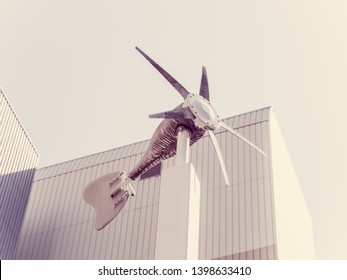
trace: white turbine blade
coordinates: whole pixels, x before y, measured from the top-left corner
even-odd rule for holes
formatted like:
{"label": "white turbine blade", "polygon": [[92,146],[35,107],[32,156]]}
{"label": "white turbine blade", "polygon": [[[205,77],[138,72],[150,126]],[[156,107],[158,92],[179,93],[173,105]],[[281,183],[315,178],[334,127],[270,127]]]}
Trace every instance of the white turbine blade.
{"label": "white turbine blade", "polygon": [[266,153],[265,153],[259,148],[254,144],[247,139],[242,135],[227,125],[225,123],[221,122],[221,126],[245,142],[252,147],[258,151],[263,155],[266,157],[267,157]]}
{"label": "white turbine blade", "polygon": [[230,186],[229,180],[226,169],[222,154],[218,143],[216,138],[213,132],[209,130],[207,130],[214,147],[219,161],[225,181],[226,185]]}

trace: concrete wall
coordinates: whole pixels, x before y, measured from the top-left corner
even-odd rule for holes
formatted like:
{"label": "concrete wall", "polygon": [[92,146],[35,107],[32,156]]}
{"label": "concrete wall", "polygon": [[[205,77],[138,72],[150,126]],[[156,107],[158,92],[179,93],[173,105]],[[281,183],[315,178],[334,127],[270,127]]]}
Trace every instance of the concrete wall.
{"label": "concrete wall", "polygon": [[278,123],[272,112],[271,121],[271,145],[273,169],[275,212],[278,254],[278,259],[315,259],[315,254],[312,227],[312,222],[305,198],[296,175]]}

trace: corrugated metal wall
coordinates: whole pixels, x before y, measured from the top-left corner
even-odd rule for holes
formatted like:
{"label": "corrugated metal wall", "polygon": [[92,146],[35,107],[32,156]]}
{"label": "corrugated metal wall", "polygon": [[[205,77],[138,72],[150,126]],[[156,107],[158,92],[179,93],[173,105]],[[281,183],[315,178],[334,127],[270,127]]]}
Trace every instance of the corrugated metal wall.
{"label": "corrugated metal wall", "polygon": [[15,258],[15,250],[29,195],[38,159],[38,155],[26,133],[4,94],[0,88],[0,259],[11,259]]}
{"label": "corrugated metal wall", "polygon": [[201,197],[200,252],[200,259],[276,259],[276,243],[273,206],[273,193],[271,163],[271,152],[269,148],[269,117],[270,107],[230,118],[225,122],[266,152],[270,157],[264,157],[242,141],[227,132],[221,132],[216,136],[221,146],[229,177],[231,186],[225,186],[223,177],[218,160],[208,138],[204,138],[200,145],[193,148],[194,162],[200,179],[202,192]]}
{"label": "corrugated metal wall", "polygon": [[[85,186],[92,180],[104,174],[117,170],[131,170],[148,146],[148,140],[133,144],[37,170],[37,172],[17,252],[17,258],[22,259],[153,259],[155,250],[160,184],[160,176],[135,181],[133,186],[137,193],[136,198],[131,198],[118,217],[101,232],[94,231],[94,210],[82,200],[82,194]],[[267,159],[225,131],[219,130],[216,135],[221,147],[232,184],[229,188],[225,186],[219,163],[209,139],[205,137],[191,148],[191,158],[201,182],[202,193],[200,225],[200,259],[230,258],[239,259],[276,259],[276,244],[272,193],[271,154]],[[226,119],[227,123],[269,153],[269,113],[272,108],[265,108]],[[163,162],[162,169],[173,165],[173,158]]]}

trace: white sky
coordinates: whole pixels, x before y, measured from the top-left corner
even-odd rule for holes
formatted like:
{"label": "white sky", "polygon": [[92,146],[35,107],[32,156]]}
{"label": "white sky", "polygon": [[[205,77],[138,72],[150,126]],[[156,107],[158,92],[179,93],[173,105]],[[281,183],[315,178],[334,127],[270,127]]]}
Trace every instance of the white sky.
{"label": "white sky", "polygon": [[41,167],[150,138],[159,121],[148,119],[147,115],[173,108],[181,101],[181,97],[133,47],[139,46],[191,91],[198,92],[202,65],[207,66],[212,102],[222,118],[270,105],[274,107],[313,219],[317,259],[347,259],[347,184],[345,179],[347,151],[346,101],[347,85],[347,1],[283,0],[170,1],[62,0],[33,0],[29,1],[0,0],[0,84],[39,152]]}

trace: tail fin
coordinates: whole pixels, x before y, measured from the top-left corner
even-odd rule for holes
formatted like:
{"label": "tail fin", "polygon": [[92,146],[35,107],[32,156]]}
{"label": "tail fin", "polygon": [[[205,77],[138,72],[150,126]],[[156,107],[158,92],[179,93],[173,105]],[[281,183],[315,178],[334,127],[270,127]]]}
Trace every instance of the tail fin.
{"label": "tail fin", "polygon": [[110,173],[100,177],[88,184],[85,189],[83,195],[84,201],[94,207],[96,215],[95,224],[96,230],[100,230],[113,220],[119,213],[125,205],[130,195],[134,196],[135,192],[130,184],[130,179],[125,177],[125,171],[119,171]]}

